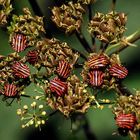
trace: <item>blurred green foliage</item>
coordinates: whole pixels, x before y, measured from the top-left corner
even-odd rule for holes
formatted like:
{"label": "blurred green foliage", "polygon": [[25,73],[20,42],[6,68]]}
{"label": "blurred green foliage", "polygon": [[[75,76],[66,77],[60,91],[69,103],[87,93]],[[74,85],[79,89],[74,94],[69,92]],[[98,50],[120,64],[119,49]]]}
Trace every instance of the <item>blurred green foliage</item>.
{"label": "blurred green foliage", "polygon": [[[17,103],[15,102],[9,107],[6,106],[4,102],[0,98],[0,140],[30,140],[36,138],[36,139],[45,140],[84,140],[86,139],[83,131],[81,130],[76,133],[71,133],[71,121],[66,119],[62,115],[58,114],[55,115],[50,118],[45,128],[42,128],[42,132],[33,128],[21,129],[20,121],[16,114],[16,110],[18,107]],[[106,107],[106,108],[102,110],[91,108],[87,114],[91,127],[97,136],[98,140],[128,140],[128,137],[123,137],[116,135],[111,134],[117,130],[117,128],[115,125],[114,117],[112,114],[111,110]],[[129,75],[127,77],[124,82],[133,92],[133,88],[140,89],[140,60],[139,62],[140,57],[139,52],[140,54],[140,41],[137,41],[138,47],[136,48],[131,47],[121,53],[121,58],[123,63],[125,64],[129,71]],[[127,30],[125,34],[126,36],[136,31],[140,26],[140,0],[117,0],[116,10],[120,12],[124,12],[128,14]],[[78,49],[83,51],[81,45],[75,37],[74,35],[70,36],[64,36],[59,30],[55,31],[53,27],[53,33],[55,37],[63,41],[65,41],[71,46]],[[0,29],[0,54],[5,55],[13,51],[8,43],[8,34],[4,31]],[[111,0],[97,0],[93,7],[93,13],[98,11],[99,12],[103,12],[107,13],[110,9],[111,5]],[[50,15],[50,8],[52,7],[53,1],[46,0],[37,0],[44,14],[48,18],[48,22],[46,26],[50,26],[51,22],[49,21]],[[27,0],[14,0],[14,6],[15,14],[21,14],[22,8],[27,7],[31,8]],[[84,20],[83,31],[88,41],[90,41],[90,38],[86,28],[87,26],[88,19],[85,15]],[[29,99],[22,98],[21,105],[30,103]],[[108,93],[105,93],[100,96],[106,97],[104,96],[109,96],[113,98],[113,93],[112,92]],[[30,86],[27,90],[29,94],[33,92],[34,86]]]}

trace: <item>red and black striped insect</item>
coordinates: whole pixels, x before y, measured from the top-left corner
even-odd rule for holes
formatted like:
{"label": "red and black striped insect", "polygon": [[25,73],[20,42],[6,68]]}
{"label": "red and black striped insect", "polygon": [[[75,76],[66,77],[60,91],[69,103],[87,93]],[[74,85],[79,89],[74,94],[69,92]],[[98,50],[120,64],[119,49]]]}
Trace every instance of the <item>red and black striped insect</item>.
{"label": "red and black striped insect", "polygon": [[116,119],[116,124],[117,124],[119,128],[124,128],[125,129],[132,130],[134,127],[137,121],[136,118],[137,117],[133,114],[122,114],[118,115],[115,119]]}
{"label": "red and black striped insect", "polygon": [[36,50],[31,50],[33,51],[29,51],[26,56],[27,56],[27,61],[31,64],[33,65],[37,62],[38,58],[38,54]]}
{"label": "red and black striped insect", "polygon": [[10,84],[8,83],[4,85],[4,90],[2,90],[4,91],[0,90],[0,93],[7,97],[13,97],[17,95],[17,88],[14,84]]}
{"label": "red and black striped insect", "polygon": [[60,96],[67,92],[67,83],[62,81],[58,78],[57,77],[55,78],[54,79],[50,81],[50,88],[51,92],[55,92],[58,96]]}
{"label": "red and black striped insect", "polygon": [[57,68],[57,72],[59,76],[63,78],[67,78],[69,76],[71,68],[70,69],[70,64],[66,61],[65,60],[61,60],[61,62],[60,60]]}
{"label": "red and black striped insect", "polygon": [[94,55],[90,57],[92,58],[89,58],[88,63],[87,63],[89,67],[89,68],[94,69],[100,68],[101,67],[105,67],[108,63],[109,65],[109,60],[107,56],[103,54],[99,55]]}
{"label": "red and black striped insect", "polygon": [[20,78],[26,78],[30,76],[30,71],[29,67],[21,62],[15,62],[12,67],[12,68],[14,75]]}
{"label": "red and black striped insect", "polygon": [[122,79],[126,77],[128,73],[128,70],[124,67],[120,65],[116,64],[112,65],[109,69],[109,71],[110,75],[111,75],[118,78]]}
{"label": "red and black striped insect", "polygon": [[89,83],[93,86],[99,87],[100,86],[103,84],[103,80],[104,74],[102,71],[96,70],[92,70],[94,71],[90,71],[89,75],[88,73],[89,79]]}
{"label": "red and black striped insect", "polygon": [[27,46],[27,39],[25,35],[21,34],[14,34],[14,36],[12,38],[11,42],[13,50],[17,52],[22,52],[24,49],[25,51],[25,49]]}

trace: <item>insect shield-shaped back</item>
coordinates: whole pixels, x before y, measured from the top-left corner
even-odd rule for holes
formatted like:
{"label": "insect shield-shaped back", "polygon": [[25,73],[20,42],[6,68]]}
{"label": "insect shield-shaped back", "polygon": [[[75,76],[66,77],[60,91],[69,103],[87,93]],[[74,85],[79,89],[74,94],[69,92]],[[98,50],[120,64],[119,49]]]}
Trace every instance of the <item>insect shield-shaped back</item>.
{"label": "insect shield-shaped back", "polygon": [[14,34],[11,41],[12,47],[14,51],[18,52],[22,52],[24,49],[25,51],[25,49],[27,46],[27,40],[26,36],[25,36],[22,34]]}
{"label": "insect shield-shaped back", "polygon": [[102,85],[103,84],[103,80],[104,74],[103,72],[98,70],[93,70],[95,71],[90,71],[88,75],[89,77],[89,83],[93,86],[98,87]]}
{"label": "insect shield-shaped back", "polygon": [[98,55],[96,54],[92,56],[89,58],[87,65],[88,63],[89,68],[94,69],[100,68],[101,67],[105,67],[109,62],[109,60],[107,56],[103,54]]}
{"label": "insect shield-shaped back", "polygon": [[57,68],[57,72],[59,76],[63,78],[67,78],[69,76],[71,68],[70,69],[70,64],[66,61],[65,60],[61,60],[61,62],[60,60]]}
{"label": "insect shield-shaped back", "polygon": [[7,97],[13,97],[17,95],[17,87],[13,84],[6,84],[5,83],[4,90],[3,94]]}
{"label": "insect shield-shaped back", "polygon": [[116,64],[115,64],[111,66],[109,70],[110,75],[111,75],[118,78],[122,79],[126,77],[128,73],[128,70],[124,67],[120,65]]}
{"label": "insect shield-shaped back", "polygon": [[25,78],[29,77],[30,73],[30,71],[29,67],[21,62],[15,62],[12,67],[12,68],[14,75],[20,78]]}
{"label": "insect shield-shaped back", "polygon": [[116,119],[116,124],[117,124],[119,128],[125,128],[123,129],[133,130],[134,127],[136,123],[136,116],[132,114],[121,114],[117,116]]}
{"label": "insect shield-shaped back", "polygon": [[31,50],[33,51],[29,51],[26,56],[27,57],[27,61],[31,64],[33,65],[37,62],[38,58],[38,52],[35,50]]}
{"label": "insect shield-shaped back", "polygon": [[58,78],[57,77],[55,78],[54,79],[50,81],[50,88],[51,92],[55,92],[58,96],[60,96],[67,92],[67,83],[65,82],[63,82]]}

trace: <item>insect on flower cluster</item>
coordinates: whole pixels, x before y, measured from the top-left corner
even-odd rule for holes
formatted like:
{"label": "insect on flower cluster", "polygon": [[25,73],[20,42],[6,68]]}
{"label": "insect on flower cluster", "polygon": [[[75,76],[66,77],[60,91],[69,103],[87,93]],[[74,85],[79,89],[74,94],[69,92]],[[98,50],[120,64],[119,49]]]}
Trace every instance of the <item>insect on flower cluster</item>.
{"label": "insect on flower cluster", "polygon": [[[129,135],[132,140],[136,140],[137,133],[140,131],[140,112],[139,110],[140,92],[132,93],[123,85],[123,81],[129,73],[126,65],[121,60],[119,53],[137,40],[140,36],[136,37],[138,33],[125,38],[124,34],[126,30],[127,14],[121,12],[117,12],[114,8],[106,14],[98,12],[93,13],[93,6],[99,0],[87,0],[69,1],[58,6],[57,3],[51,9],[51,19],[56,27],[61,29],[70,38],[71,36],[76,37],[80,44],[84,49],[83,53],[77,46],[58,39],[50,32],[51,35],[48,35],[48,29],[47,29],[44,15],[40,16],[33,14],[29,8],[25,7],[20,15],[11,11],[14,10],[11,0],[0,0],[0,4],[2,7],[0,10],[0,27],[8,31],[9,37],[9,45],[12,52],[6,56],[7,55],[0,55],[0,95],[2,95],[2,99],[12,106],[13,99],[18,99],[18,102],[22,102],[23,98],[21,97],[29,97],[33,102],[29,105],[25,104],[22,108],[17,109],[17,114],[21,119],[23,128],[33,125],[41,130],[41,125],[45,125],[51,115],[48,113],[51,108],[53,114],[59,112],[66,118],[70,118],[71,120],[80,114],[82,116],[88,112],[88,108],[94,111],[95,108],[103,109],[105,105],[112,104],[112,111],[114,115],[114,119],[120,135]],[[89,15],[89,20],[87,24],[87,30],[90,36],[92,42],[88,42],[83,33],[83,23],[85,23],[83,16],[85,14]],[[104,92],[109,92],[107,91],[116,92],[114,99],[110,99],[111,95],[107,93],[107,98],[102,97]],[[31,93],[25,92],[26,88],[33,85],[37,88]],[[31,6],[34,11],[34,4],[30,1]],[[115,0],[111,2],[115,7]]]}

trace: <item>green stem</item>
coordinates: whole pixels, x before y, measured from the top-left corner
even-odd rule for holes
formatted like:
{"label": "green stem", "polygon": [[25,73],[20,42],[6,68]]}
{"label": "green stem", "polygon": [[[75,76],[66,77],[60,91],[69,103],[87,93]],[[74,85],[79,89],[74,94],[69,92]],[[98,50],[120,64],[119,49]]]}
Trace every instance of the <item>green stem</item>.
{"label": "green stem", "polygon": [[92,130],[90,126],[90,124],[86,116],[84,115],[86,114],[79,113],[75,113],[77,114],[73,114],[71,119],[72,123],[74,123],[78,125],[77,127],[80,129],[81,128],[83,128],[84,134],[85,132],[86,140],[97,140],[97,138],[93,131]]}
{"label": "green stem", "polygon": [[[43,13],[39,6],[37,1],[35,0],[28,0],[33,10],[35,15],[42,17],[44,17]],[[44,27],[46,32],[47,33],[42,36],[49,38],[52,38],[52,34],[50,30],[50,29],[45,26]],[[47,18],[43,18],[45,24],[46,22],[47,24],[46,19]]]}
{"label": "green stem", "polygon": [[125,41],[128,42],[126,44],[121,42],[121,40],[119,43],[112,45],[108,46],[106,50],[105,49],[105,53],[107,53],[111,50],[117,48],[116,50],[110,53],[110,55],[114,54],[117,53],[115,54],[119,53],[125,49],[130,45],[132,44],[130,43],[133,43],[138,40],[140,39],[140,28],[139,30],[135,32],[129,36],[127,37]]}
{"label": "green stem", "polygon": [[116,4],[116,0],[112,0],[111,10],[114,11],[115,9]]}
{"label": "green stem", "polygon": [[91,53],[92,52],[92,48],[91,50],[90,46],[84,36],[80,31],[78,32],[77,30],[76,35],[77,39],[78,39],[84,48],[88,53]]}
{"label": "green stem", "polygon": [[116,92],[120,95],[122,95],[129,96],[134,94],[124,85],[124,84],[120,83],[116,88]]}
{"label": "green stem", "polygon": [[80,55],[80,57],[86,60],[87,60],[87,56],[85,54],[78,50],[74,48],[70,48],[75,52],[78,52]]}
{"label": "green stem", "polygon": [[[89,16],[88,14],[89,18],[89,23],[92,19],[92,5],[90,3],[88,6]],[[94,53],[96,50],[95,40],[95,36],[91,36],[91,37],[93,48],[92,49]]]}

